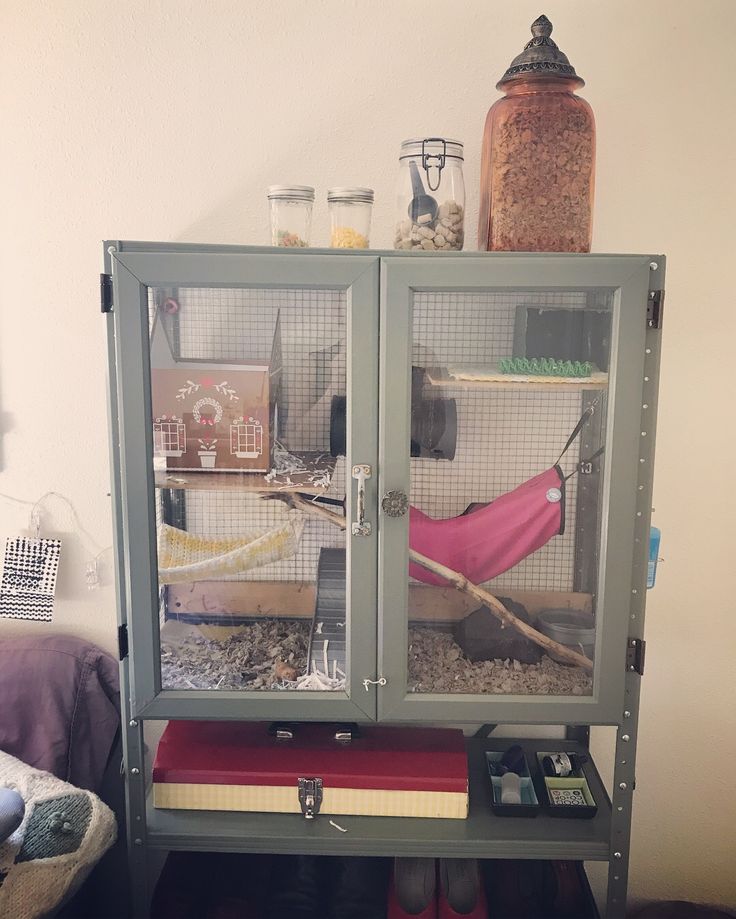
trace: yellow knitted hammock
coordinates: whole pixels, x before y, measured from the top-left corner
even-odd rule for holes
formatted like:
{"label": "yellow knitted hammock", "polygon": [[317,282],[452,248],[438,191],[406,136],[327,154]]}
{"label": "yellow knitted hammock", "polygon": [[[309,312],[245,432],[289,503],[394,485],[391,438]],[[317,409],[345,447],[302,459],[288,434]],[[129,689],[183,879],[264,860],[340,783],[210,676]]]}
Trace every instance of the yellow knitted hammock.
{"label": "yellow knitted hammock", "polygon": [[247,537],[219,538],[200,537],[166,524],[160,525],[158,533],[158,549],[159,581],[162,585],[217,578],[230,575],[237,575],[252,569],[291,557],[297,552],[304,525],[303,514],[291,511],[288,520],[274,528],[254,530]]}

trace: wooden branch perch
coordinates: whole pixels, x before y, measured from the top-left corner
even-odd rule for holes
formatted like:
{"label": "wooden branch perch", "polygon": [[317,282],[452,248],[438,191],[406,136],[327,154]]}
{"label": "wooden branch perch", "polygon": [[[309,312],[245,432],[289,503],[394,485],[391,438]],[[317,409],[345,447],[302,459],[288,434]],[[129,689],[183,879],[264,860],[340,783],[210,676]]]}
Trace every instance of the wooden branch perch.
{"label": "wooden branch perch", "polygon": [[[505,626],[509,626],[544,649],[548,653],[552,652],[558,657],[589,672],[593,671],[593,664],[591,660],[543,634],[514,615],[491,593],[475,584],[462,574],[423,555],[409,548],[409,556],[411,561],[441,577],[458,590],[471,596],[489,609],[494,616]],[[346,519],[313,502],[306,499],[299,494],[292,493],[269,493],[262,496],[266,499],[279,500],[308,514],[324,520],[341,529],[346,530]]]}
{"label": "wooden branch perch", "polygon": [[490,592],[476,585],[460,573],[430,559],[410,548],[409,556],[412,561],[446,580],[457,589],[471,596],[489,609],[494,616],[503,624],[513,628],[548,652],[552,652],[557,656],[592,673],[593,665],[591,660],[546,636],[514,615]]}

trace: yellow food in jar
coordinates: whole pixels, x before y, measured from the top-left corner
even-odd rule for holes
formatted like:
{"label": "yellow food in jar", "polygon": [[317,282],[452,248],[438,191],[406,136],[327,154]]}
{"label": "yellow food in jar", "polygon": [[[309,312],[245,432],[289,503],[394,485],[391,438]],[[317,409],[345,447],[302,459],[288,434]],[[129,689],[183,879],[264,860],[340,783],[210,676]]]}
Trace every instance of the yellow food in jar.
{"label": "yellow food in jar", "polygon": [[351,227],[336,227],[332,230],[331,237],[331,247],[336,248],[368,248],[368,238]]}

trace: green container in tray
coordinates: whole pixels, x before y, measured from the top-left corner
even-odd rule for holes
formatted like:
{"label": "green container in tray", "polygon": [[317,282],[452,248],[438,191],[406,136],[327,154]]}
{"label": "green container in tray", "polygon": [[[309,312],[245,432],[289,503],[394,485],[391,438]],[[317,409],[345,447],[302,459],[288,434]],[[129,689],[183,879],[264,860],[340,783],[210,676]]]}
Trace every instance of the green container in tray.
{"label": "green container in tray", "polygon": [[501,802],[501,777],[493,774],[490,764],[500,762],[504,754],[500,752],[486,752],[486,760],[492,787],[491,807],[494,813],[500,816],[529,817],[536,817],[541,808],[530,773],[526,756],[524,756],[524,772],[519,773],[521,804],[507,804]]}
{"label": "green container in tray", "polygon": [[545,775],[542,766],[543,757],[551,755],[547,752],[538,752],[537,756],[543,803],[550,816],[570,818],[589,819],[596,815],[598,808],[591,791],[583,768],[576,770],[570,775],[566,777],[552,777]]}

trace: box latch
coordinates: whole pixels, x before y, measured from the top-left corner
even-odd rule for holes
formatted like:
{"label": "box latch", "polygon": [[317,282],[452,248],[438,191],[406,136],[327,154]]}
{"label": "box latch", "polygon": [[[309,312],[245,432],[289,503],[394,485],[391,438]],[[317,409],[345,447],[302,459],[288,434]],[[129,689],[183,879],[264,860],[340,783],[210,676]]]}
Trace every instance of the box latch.
{"label": "box latch", "polygon": [[303,816],[307,819],[312,819],[319,813],[323,796],[323,782],[321,778],[316,777],[298,778],[298,792],[299,800]]}

